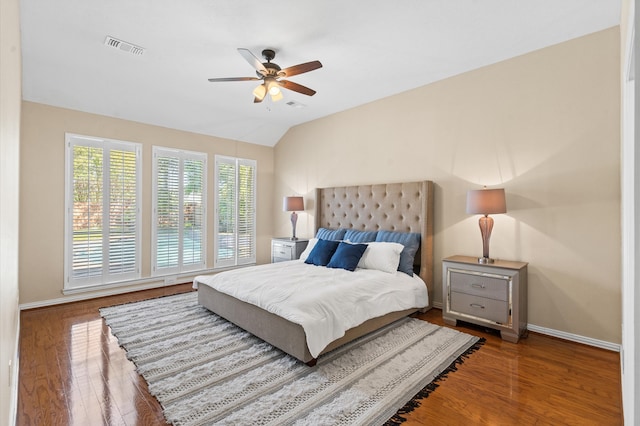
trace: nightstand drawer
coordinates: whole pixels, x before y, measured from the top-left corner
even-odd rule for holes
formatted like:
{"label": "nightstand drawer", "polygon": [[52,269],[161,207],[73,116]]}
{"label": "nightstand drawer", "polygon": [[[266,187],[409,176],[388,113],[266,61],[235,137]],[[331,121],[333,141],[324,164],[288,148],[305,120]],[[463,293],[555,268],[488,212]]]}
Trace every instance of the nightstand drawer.
{"label": "nightstand drawer", "polygon": [[298,259],[306,247],[309,241],[308,239],[300,239],[292,240],[288,238],[273,238],[271,245],[271,262],[277,262],[288,261]]}
{"label": "nightstand drawer", "polygon": [[509,280],[504,278],[464,272],[459,272],[452,269],[450,272],[450,284],[452,292],[464,293],[477,296],[503,301],[508,301],[508,296]]}
{"label": "nightstand drawer", "polygon": [[468,294],[453,292],[451,294],[451,311],[474,316],[475,317],[490,320],[497,323],[506,324],[509,322],[508,304],[503,301],[494,300],[489,298],[479,297]]}
{"label": "nightstand drawer", "polygon": [[272,257],[275,259],[279,259],[290,260],[295,259],[294,253],[295,249],[295,245],[278,242],[272,242]]}

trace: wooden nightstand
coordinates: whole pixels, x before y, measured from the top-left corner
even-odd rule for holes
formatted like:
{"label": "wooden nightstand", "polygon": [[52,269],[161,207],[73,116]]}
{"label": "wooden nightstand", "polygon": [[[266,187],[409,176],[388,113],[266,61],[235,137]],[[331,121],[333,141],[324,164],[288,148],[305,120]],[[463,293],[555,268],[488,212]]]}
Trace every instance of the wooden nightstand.
{"label": "wooden nightstand", "polygon": [[271,245],[271,263],[298,259],[306,247],[309,241],[308,239],[300,239],[292,240],[289,238],[273,238]]}
{"label": "wooden nightstand", "polygon": [[476,257],[453,256],[443,259],[443,319],[445,323],[455,326],[459,320],[481,325],[500,330],[502,339],[516,343],[526,330],[527,324],[527,263],[498,260],[491,264],[479,264]]}

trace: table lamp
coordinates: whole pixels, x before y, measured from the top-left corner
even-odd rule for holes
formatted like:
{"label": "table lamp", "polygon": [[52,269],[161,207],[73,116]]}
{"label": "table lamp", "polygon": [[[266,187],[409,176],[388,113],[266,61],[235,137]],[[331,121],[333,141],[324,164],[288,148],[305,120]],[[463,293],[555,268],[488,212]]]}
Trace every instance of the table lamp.
{"label": "table lamp", "polygon": [[291,240],[297,240],[296,233],[296,226],[298,214],[295,212],[304,210],[304,204],[303,197],[299,196],[285,196],[283,199],[283,211],[291,211],[291,220],[293,235]]}
{"label": "table lamp", "polygon": [[467,192],[467,203],[466,210],[468,214],[482,214],[479,220],[479,226],[481,231],[483,246],[483,256],[477,259],[479,263],[492,263],[495,261],[489,257],[489,242],[494,222],[493,218],[487,215],[494,214],[506,213],[506,202],[504,189],[485,189],[480,190],[471,190]]}

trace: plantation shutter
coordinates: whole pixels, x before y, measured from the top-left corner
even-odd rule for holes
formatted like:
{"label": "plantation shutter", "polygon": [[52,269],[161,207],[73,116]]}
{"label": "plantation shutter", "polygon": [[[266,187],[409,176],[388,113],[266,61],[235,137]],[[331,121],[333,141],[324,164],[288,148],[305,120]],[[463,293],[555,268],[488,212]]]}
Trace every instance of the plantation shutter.
{"label": "plantation shutter", "polygon": [[216,156],[216,172],[215,195],[216,214],[215,220],[214,267],[224,267],[255,263],[256,259],[256,228],[255,224],[256,184],[256,164],[254,160],[239,159],[230,157]]}
{"label": "plantation shutter", "polygon": [[155,243],[156,251],[156,269],[165,268],[177,268],[179,264],[179,252],[180,192],[179,183],[180,179],[179,168],[180,162],[178,158],[164,157],[157,157],[157,176],[154,178],[157,186],[157,198],[155,203],[156,213],[156,239]]}
{"label": "plantation shutter", "polygon": [[140,273],[140,144],[68,134],[66,138],[65,253],[65,289],[109,283],[137,278]]}
{"label": "plantation shutter", "polygon": [[238,160],[238,213],[237,220],[238,226],[237,230],[238,234],[237,251],[237,264],[242,264],[255,263],[256,259],[255,246],[256,248],[255,233],[255,162],[248,160]]}
{"label": "plantation shutter", "polygon": [[202,160],[185,159],[184,168],[184,177],[183,179],[185,183],[183,205],[184,216],[183,221],[184,232],[183,253],[183,266],[193,269],[197,266],[204,268],[206,260],[204,256],[205,250],[204,236],[207,234],[204,228],[205,221],[204,210],[205,193],[204,189],[205,185],[205,173],[206,161]]}
{"label": "plantation shutter", "polygon": [[201,269],[205,267],[205,232],[206,178],[206,154],[158,147],[153,147],[154,162],[153,166],[154,188],[153,194],[154,214],[153,243],[153,263],[154,274],[169,274]]}
{"label": "plantation shutter", "polygon": [[109,275],[135,273],[137,268],[136,257],[136,237],[138,225],[137,216],[137,204],[135,188],[137,184],[136,173],[137,165],[135,152],[122,150],[111,150],[110,155],[109,220],[108,236],[109,246]]}
{"label": "plantation shutter", "polygon": [[101,282],[103,271],[103,237],[102,233],[103,225],[103,147],[97,147],[73,145],[73,168],[72,172],[73,190],[72,217],[73,223],[71,239],[72,243],[72,254],[71,281]]}

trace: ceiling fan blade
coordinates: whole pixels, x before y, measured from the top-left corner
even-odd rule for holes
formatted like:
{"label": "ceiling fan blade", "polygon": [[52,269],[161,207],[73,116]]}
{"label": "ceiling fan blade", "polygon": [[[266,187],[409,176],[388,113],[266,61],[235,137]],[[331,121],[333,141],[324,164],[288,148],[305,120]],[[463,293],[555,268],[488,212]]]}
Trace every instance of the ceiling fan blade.
{"label": "ceiling fan blade", "polygon": [[277,82],[281,87],[303,94],[310,96],[312,96],[317,92],[305,86],[289,81],[285,80],[281,80]]}
{"label": "ceiling fan blade", "polygon": [[264,98],[261,99],[257,97],[254,97],[254,103],[260,103],[262,102]]}
{"label": "ceiling fan blade", "polygon": [[208,81],[211,82],[220,82],[239,81],[250,81],[261,80],[260,78],[254,77],[231,77],[227,78],[209,78]]}
{"label": "ceiling fan blade", "polygon": [[259,72],[265,76],[269,73],[260,60],[247,49],[243,48],[238,48],[237,50],[247,61],[251,65]]}
{"label": "ceiling fan blade", "polygon": [[308,72],[322,67],[322,65],[318,60],[313,61],[288,67],[278,72],[278,75],[284,77],[289,77],[300,74]]}

